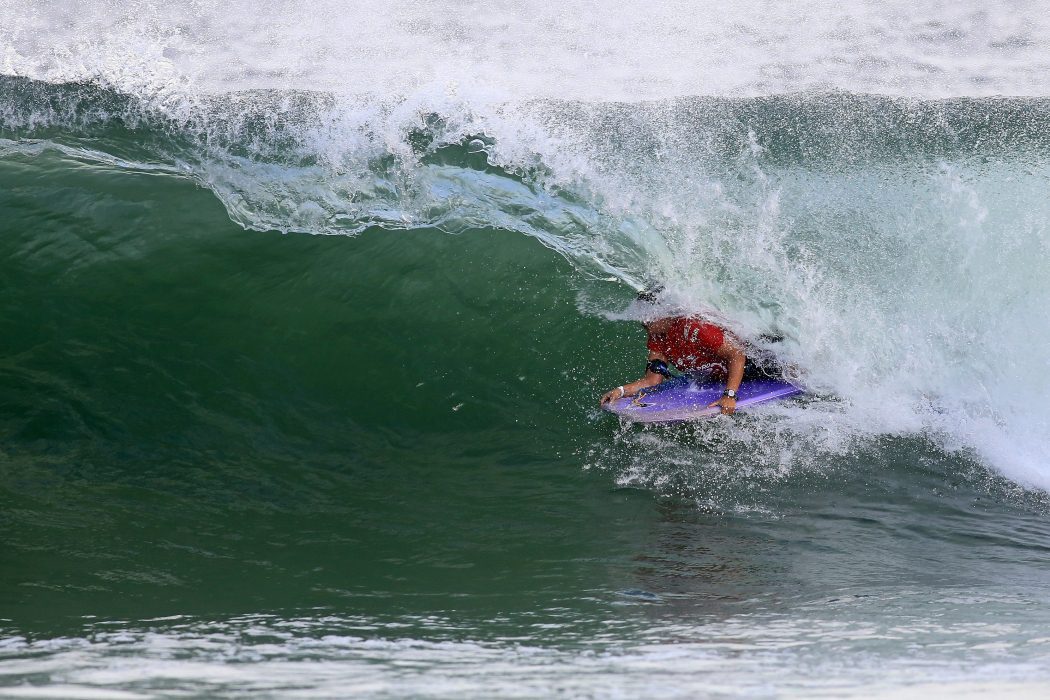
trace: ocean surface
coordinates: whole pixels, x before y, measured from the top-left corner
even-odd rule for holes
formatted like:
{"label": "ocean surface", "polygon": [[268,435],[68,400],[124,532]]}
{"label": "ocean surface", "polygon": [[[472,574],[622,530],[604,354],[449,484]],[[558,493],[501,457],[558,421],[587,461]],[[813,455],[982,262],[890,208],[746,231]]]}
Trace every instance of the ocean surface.
{"label": "ocean surface", "polygon": [[[212,2],[0,2],[0,698],[815,698],[1045,697],[1050,690],[1050,161],[1050,22],[1040,2],[582,2]],[[636,290],[658,281],[681,309],[714,317],[746,338],[783,334],[776,351],[799,369],[807,396],[747,413],[683,426],[634,427],[598,410],[598,396],[643,372],[645,334],[630,310]]]}

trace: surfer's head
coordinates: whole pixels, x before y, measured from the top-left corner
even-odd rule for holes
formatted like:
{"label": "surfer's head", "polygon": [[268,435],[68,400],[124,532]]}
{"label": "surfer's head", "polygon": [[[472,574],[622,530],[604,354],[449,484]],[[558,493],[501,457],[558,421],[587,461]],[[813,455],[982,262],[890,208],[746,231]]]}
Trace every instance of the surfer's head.
{"label": "surfer's head", "polygon": [[655,284],[647,287],[638,293],[634,304],[638,311],[638,316],[646,330],[651,333],[663,333],[671,321],[661,303],[661,296],[664,291],[663,285]]}
{"label": "surfer's head", "polygon": [[635,301],[655,307],[660,300],[660,296],[664,290],[663,285],[655,284],[649,286],[638,292]]}

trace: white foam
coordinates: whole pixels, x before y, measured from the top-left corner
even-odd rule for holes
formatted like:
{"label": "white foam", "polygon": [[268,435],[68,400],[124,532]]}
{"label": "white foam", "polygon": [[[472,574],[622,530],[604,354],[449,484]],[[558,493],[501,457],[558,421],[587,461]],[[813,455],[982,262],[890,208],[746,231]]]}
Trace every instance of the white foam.
{"label": "white foam", "polygon": [[[650,620],[627,641],[586,637],[565,648],[534,643],[527,637],[509,642],[468,638],[473,626],[456,625],[457,640],[441,640],[441,622],[432,630],[425,619],[404,619],[413,629],[439,638],[360,636],[324,633],[341,624],[338,619],[269,621],[272,630],[295,629],[297,634],[264,643],[242,634],[244,624],[258,628],[262,621],[186,622],[175,629],[121,630],[119,640],[97,629],[90,640],[69,638],[4,653],[3,660],[10,673],[2,697],[132,698],[174,694],[231,697],[259,694],[287,697],[340,697],[366,694],[372,697],[546,697],[557,694],[632,697],[653,694],[683,698],[716,692],[734,696],[767,696],[771,688],[788,697],[859,697],[904,695],[917,683],[949,684],[954,690],[1018,688],[1024,690],[1047,683],[1047,649],[1032,635],[1037,627],[987,621],[987,605],[1002,606],[1008,612],[1027,602],[1000,591],[988,596],[975,592],[973,601],[938,601],[908,590],[879,590],[871,596],[805,603],[787,613],[771,611],[691,620]],[[342,620],[341,625],[387,627],[385,620]],[[901,613],[888,620],[882,612],[888,603]],[[44,670],[29,658],[42,656],[52,663]],[[909,640],[908,654],[901,655],[901,641]],[[852,650],[847,659],[839,653],[845,644]]]}
{"label": "white foam", "polygon": [[388,3],[336,0],[140,2],[130,5],[112,0],[42,6],[31,0],[5,0],[0,70],[56,80],[103,76],[111,82],[138,82],[169,67],[206,89],[224,91],[251,88],[308,89],[406,95],[431,82],[467,88],[481,85],[517,99],[642,100],[691,95],[757,95],[817,88],[935,97],[1002,94],[1045,95],[1050,22],[1038,1],[992,6],[974,0],[917,4],[905,0],[840,2],[808,0],[792,3],[655,1],[632,7],[607,0],[568,0],[555,6],[539,2]]}

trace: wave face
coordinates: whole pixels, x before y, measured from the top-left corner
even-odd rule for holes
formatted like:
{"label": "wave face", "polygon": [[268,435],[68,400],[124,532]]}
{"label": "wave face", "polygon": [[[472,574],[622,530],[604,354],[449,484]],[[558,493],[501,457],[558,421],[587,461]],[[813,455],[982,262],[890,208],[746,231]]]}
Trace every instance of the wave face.
{"label": "wave face", "polygon": [[[917,9],[906,3],[650,4],[642,11],[609,4],[429,3],[377,9],[366,3],[82,3],[77,8],[7,1],[0,12],[0,337],[0,487],[8,503],[3,546],[24,565],[0,581],[0,593],[16,602],[0,622],[0,651],[20,683],[40,683],[39,656],[50,660],[49,684],[155,691],[170,687],[164,651],[200,664],[235,637],[269,640],[236,658],[261,670],[238,685],[280,695],[290,687],[279,662],[318,655],[335,665],[314,694],[343,694],[342,677],[376,669],[372,688],[397,696],[398,664],[421,663],[437,678],[436,695],[461,696],[457,673],[492,661],[499,693],[547,695],[587,668],[600,687],[648,687],[647,668],[678,668],[661,641],[678,638],[704,659],[670,684],[668,695],[696,696],[698,679],[725,673],[746,694],[787,675],[800,696],[829,676],[861,695],[887,666],[905,670],[918,644],[918,664],[949,684],[996,678],[962,671],[935,649],[964,647],[974,668],[997,664],[996,643],[1016,648],[1010,678],[1041,680],[1043,614],[1029,612],[1040,592],[1050,470],[1050,336],[1046,183],[1050,177],[1050,29],[1037,3],[1014,3],[1008,16],[973,2]],[[635,290],[657,280],[683,310],[717,316],[743,336],[784,335],[776,350],[799,369],[810,396],[735,420],[644,430],[618,425],[595,407],[600,392],[640,373],[644,339],[628,308]],[[911,642],[879,612],[888,605],[917,621]],[[827,663],[854,642],[871,662],[850,668]],[[237,694],[218,673],[186,693]],[[764,630],[780,623],[784,646],[770,657]],[[1029,618],[1004,632],[981,617],[989,610],[1003,619]],[[119,673],[124,640],[143,665]]]}
{"label": "wave face", "polygon": [[798,421],[823,445],[886,435],[925,435],[947,451],[970,455],[1022,484],[1045,488],[1050,481],[1042,456],[1050,446],[1049,412],[1038,405],[1047,388],[1047,358],[1036,350],[1050,340],[1050,326],[1039,312],[1050,296],[1045,274],[1048,206],[1041,194],[1049,171],[1050,101],[1031,98],[929,101],[830,93],[748,98],[696,98],[622,104],[545,101],[477,106],[461,102],[380,104],[365,98],[310,92],[252,92],[210,97],[177,118],[149,102],[89,83],[60,85],[7,77],[2,84],[6,122],[2,153],[24,157],[43,152],[108,167],[190,178],[216,195],[235,222],[249,229],[353,235],[369,228],[459,231],[489,227],[523,234],[562,254],[587,276],[625,281],[622,293],[578,285],[581,312],[617,318],[632,286],[659,279],[684,308],[720,314],[746,336],[778,331],[789,339],[780,350],[803,369],[811,389],[836,400],[806,407]]}

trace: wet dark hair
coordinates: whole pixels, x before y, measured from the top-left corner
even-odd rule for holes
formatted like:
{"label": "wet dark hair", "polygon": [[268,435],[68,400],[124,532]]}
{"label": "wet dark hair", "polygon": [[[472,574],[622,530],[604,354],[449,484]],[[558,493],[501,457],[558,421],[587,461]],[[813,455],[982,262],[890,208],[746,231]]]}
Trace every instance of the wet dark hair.
{"label": "wet dark hair", "polygon": [[654,305],[658,302],[660,294],[664,291],[664,285],[655,284],[648,286],[637,294],[636,299],[638,301]]}
{"label": "wet dark hair", "polygon": [[[636,297],[636,303],[642,303],[655,307],[659,301],[660,296],[664,290],[664,286],[659,284],[651,284],[639,292]],[[648,329],[652,319],[642,320],[642,325]]]}

